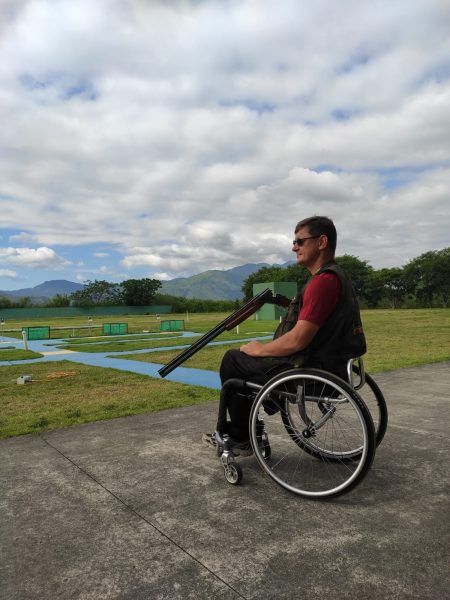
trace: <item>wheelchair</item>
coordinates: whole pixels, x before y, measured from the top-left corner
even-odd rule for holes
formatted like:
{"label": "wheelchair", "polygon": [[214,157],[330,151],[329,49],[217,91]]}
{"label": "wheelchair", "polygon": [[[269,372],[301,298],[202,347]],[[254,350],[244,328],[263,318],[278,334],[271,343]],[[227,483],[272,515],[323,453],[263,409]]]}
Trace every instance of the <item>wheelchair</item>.
{"label": "wheelchair", "polygon": [[240,484],[243,477],[243,470],[234,453],[231,439],[226,432],[226,395],[230,390],[245,395],[252,404],[249,425],[250,442],[255,458],[265,474],[286,490],[302,497],[320,499],[332,498],[348,492],[361,482],[369,470],[374,458],[376,446],[380,444],[386,431],[388,416],[386,403],[381,391],[371,376],[365,373],[362,358],[348,360],[347,367],[347,382],[331,373],[319,369],[307,368],[294,368],[278,373],[263,385],[237,379],[228,380],[222,388],[217,429],[215,433],[217,452],[227,481],[234,485]]}

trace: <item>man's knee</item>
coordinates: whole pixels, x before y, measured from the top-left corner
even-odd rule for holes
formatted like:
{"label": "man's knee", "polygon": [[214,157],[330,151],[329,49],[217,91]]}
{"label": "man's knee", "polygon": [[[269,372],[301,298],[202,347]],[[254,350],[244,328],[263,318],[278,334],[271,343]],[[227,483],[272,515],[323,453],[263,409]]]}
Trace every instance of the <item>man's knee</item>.
{"label": "man's knee", "polygon": [[240,350],[236,349],[231,349],[226,351],[222,359],[220,367],[220,375],[222,382],[227,380],[236,376],[236,367],[239,355],[241,354]]}

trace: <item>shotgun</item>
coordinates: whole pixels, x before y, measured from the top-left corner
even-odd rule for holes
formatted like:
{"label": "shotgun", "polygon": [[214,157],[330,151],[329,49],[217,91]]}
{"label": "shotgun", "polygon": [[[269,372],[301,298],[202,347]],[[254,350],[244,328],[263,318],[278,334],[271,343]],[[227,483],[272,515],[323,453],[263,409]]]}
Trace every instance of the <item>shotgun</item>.
{"label": "shotgun", "polygon": [[286,307],[290,305],[290,300],[279,294],[273,295],[271,289],[267,288],[260,293],[252,298],[245,304],[210,330],[197,340],[189,347],[184,350],[167,364],[158,371],[161,377],[164,377],[189,358],[211,341],[226,330],[230,330],[244,321],[262,307],[265,303],[275,304]]}

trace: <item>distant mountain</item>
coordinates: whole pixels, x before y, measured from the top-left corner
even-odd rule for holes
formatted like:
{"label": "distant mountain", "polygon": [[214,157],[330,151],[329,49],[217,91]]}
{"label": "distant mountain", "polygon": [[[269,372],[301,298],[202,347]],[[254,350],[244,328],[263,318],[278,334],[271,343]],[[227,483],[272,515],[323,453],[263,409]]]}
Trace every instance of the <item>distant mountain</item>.
{"label": "distant mountain", "polygon": [[28,297],[35,299],[41,299],[43,300],[53,298],[56,294],[68,295],[85,287],[81,284],[65,280],[50,280],[31,288],[25,288],[16,290],[4,291],[0,291],[0,296],[4,296],[13,299]]}
{"label": "distant mountain", "polygon": [[[281,265],[270,265],[266,263],[251,263],[225,270],[209,270],[189,277],[173,279],[162,283],[159,293],[182,297],[218,300],[233,300],[242,298],[242,286],[245,279],[251,274],[263,267],[272,266],[279,266],[283,267],[292,262],[290,261]],[[66,280],[50,280],[31,288],[24,288],[16,290],[0,291],[0,295],[14,300],[25,297],[30,297],[36,302],[44,302],[58,294],[69,295],[83,288],[82,284],[77,283]]]}
{"label": "distant mountain", "polygon": [[223,271],[217,270],[209,270],[190,277],[182,278],[178,278],[168,281],[162,282],[162,286],[159,292],[163,294],[167,294],[181,297],[220,300],[232,300],[242,297],[242,286],[244,281],[249,275],[265,266],[270,266],[266,263],[259,263],[255,264],[247,264]]}

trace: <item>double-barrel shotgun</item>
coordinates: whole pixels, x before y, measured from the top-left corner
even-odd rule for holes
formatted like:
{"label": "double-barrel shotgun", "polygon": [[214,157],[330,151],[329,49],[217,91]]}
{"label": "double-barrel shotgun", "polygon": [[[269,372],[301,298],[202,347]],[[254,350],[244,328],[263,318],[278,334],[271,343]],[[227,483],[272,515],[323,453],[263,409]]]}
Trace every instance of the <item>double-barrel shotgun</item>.
{"label": "double-barrel shotgun", "polygon": [[273,295],[271,289],[268,288],[252,298],[245,304],[210,330],[197,340],[189,347],[184,350],[167,364],[158,371],[161,377],[164,377],[214,339],[223,332],[230,330],[244,321],[262,307],[265,303],[275,304],[286,307],[290,305],[290,300],[284,296],[279,294]]}

